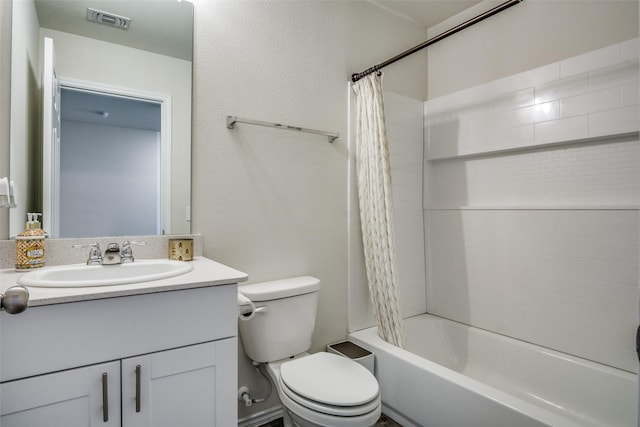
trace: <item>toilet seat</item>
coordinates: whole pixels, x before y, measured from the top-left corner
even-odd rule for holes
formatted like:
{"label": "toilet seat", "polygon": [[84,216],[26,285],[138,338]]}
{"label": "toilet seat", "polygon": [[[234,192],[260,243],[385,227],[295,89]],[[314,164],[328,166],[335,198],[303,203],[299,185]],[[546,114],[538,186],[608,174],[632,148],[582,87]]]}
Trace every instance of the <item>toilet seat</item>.
{"label": "toilet seat", "polygon": [[310,426],[319,427],[317,426],[328,427],[367,427],[375,425],[381,414],[381,402],[379,396],[375,401],[375,409],[371,412],[359,415],[345,416],[341,416],[331,415],[316,411],[298,403],[290,398],[283,390],[279,388],[278,394],[285,410],[291,418],[297,422],[297,425],[306,427]]}
{"label": "toilet seat", "polygon": [[367,404],[351,407],[328,405],[305,398],[295,393],[280,381],[281,392],[294,402],[310,411],[331,416],[350,418],[370,413],[374,411],[380,406],[380,402],[379,398],[376,398]]}
{"label": "toilet seat", "polygon": [[365,368],[356,362],[334,354],[321,352],[284,363],[280,366],[280,373],[278,380],[281,390],[292,400],[302,406],[318,412],[330,415],[346,417],[356,416],[369,413],[375,410],[380,404],[378,383],[373,375]]}

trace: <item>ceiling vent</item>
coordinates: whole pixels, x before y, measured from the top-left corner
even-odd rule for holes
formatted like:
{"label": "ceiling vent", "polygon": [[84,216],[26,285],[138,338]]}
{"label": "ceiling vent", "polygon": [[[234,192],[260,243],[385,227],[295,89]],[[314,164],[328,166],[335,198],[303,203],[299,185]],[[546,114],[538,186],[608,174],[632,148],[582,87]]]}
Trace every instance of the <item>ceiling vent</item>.
{"label": "ceiling vent", "polygon": [[87,8],[87,20],[115,27],[126,30],[128,30],[131,19],[126,17],[120,16],[115,14],[94,9],[90,8]]}

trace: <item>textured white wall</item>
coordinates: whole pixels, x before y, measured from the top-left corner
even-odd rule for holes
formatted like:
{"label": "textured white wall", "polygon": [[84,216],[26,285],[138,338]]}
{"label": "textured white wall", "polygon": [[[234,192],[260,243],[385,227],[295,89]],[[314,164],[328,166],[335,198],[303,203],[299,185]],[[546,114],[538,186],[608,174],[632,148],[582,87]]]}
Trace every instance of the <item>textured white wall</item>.
{"label": "textured white wall", "polygon": [[[193,232],[203,233],[204,255],[249,273],[251,283],[304,274],[317,276],[322,282],[312,351],[322,350],[327,343],[343,339],[347,332],[347,176],[348,99],[347,82],[351,73],[360,71],[424,39],[424,31],[364,1],[335,2],[223,1],[196,1],[194,76],[193,200]],[[411,60],[388,68],[384,86],[393,92],[426,96],[425,57],[419,55]],[[225,119],[229,115],[339,132],[342,137],[331,145],[322,137],[240,124],[233,131],[226,128]],[[242,353],[239,362],[239,384],[248,384],[257,397],[265,390],[264,381],[257,376]],[[266,404],[239,409],[241,418],[273,406],[278,400],[272,399]]]}
{"label": "textured white wall", "polygon": [[[10,171],[9,168],[9,142],[10,134],[9,129],[10,107],[10,69],[11,47],[10,43],[11,37],[11,2],[0,2],[0,177],[8,176]],[[9,212],[5,209],[0,209],[0,239],[7,239],[9,236]]]}
{"label": "textured white wall", "polygon": [[33,124],[40,123],[41,98],[40,91],[40,59],[38,39],[39,24],[33,1],[7,2],[12,17],[11,34],[7,39],[11,44],[11,60],[2,64],[10,64],[11,71],[3,69],[3,76],[11,76],[11,90],[10,139],[12,143],[10,153],[11,179],[15,181],[17,188],[17,207],[6,211],[10,219],[11,228],[8,236],[14,236],[23,230],[27,212],[33,212],[41,206],[36,197],[37,175],[34,170],[36,162],[39,126]]}

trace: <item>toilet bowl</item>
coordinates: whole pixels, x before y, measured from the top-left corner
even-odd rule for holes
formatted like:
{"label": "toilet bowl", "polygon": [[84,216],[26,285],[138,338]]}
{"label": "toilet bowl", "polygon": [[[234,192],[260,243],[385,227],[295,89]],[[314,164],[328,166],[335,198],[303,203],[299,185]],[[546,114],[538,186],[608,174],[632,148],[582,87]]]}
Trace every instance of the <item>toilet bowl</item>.
{"label": "toilet bowl", "polygon": [[365,368],[353,361],[337,355],[322,352],[313,354],[303,354],[289,360],[267,363],[267,370],[276,388],[278,395],[293,426],[308,427],[322,426],[327,427],[362,427],[375,425],[381,414],[381,404],[378,384],[374,376]]}
{"label": "toilet bowl", "polygon": [[285,427],[373,427],[381,415],[381,400],[377,381],[371,372],[353,360],[338,355],[323,352],[312,354],[307,353],[315,324],[315,316],[320,282],[316,278],[304,276],[274,281],[239,286],[238,291],[255,305],[255,313],[239,320],[240,335],[246,355],[257,364],[265,364],[271,381],[276,389],[283,407]]}

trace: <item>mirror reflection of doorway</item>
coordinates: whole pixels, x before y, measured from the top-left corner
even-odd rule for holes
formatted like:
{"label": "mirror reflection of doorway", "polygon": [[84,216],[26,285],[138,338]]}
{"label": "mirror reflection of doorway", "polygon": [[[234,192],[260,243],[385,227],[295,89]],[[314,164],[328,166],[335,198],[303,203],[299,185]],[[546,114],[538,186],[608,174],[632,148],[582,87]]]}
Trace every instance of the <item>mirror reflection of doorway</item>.
{"label": "mirror reflection of doorway", "polygon": [[62,86],[61,97],[60,165],[59,175],[60,189],[60,228],[58,237],[89,237],[144,234],[153,235],[162,234],[161,201],[161,171],[162,157],[161,134],[162,120],[161,103],[147,100]]}

